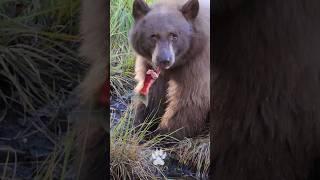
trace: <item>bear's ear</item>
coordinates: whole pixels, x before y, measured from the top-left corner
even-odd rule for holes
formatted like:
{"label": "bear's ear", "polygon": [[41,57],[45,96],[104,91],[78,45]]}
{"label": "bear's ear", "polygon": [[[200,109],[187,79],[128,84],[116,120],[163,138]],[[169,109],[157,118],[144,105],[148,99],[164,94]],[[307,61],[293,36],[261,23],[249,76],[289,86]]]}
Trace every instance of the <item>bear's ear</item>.
{"label": "bear's ear", "polygon": [[198,0],[189,0],[182,6],[181,11],[183,15],[184,15],[186,19],[191,20],[195,19],[197,17],[199,9],[199,4]]}
{"label": "bear's ear", "polygon": [[146,2],[143,0],[135,0],[133,4],[133,16],[135,20],[136,21],[143,17],[145,15],[150,11],[150,9]]}

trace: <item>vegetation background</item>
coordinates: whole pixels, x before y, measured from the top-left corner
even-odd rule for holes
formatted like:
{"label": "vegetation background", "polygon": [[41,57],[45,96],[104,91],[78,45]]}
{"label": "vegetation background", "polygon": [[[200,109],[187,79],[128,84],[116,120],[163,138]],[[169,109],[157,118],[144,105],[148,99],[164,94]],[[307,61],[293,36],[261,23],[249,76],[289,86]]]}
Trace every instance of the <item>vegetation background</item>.
{"label": "vegetation background", "polygon": [[66,117],[73,107],[77,104],[76,99],[71,97],[73,90],[78,84],[88,66],[78,55],[78,49],[80,41],[79,34],[79,14],[80,0],[0,0],[0,114],[0,179],[72,179],[70,168],[73,141],[70,123]]}

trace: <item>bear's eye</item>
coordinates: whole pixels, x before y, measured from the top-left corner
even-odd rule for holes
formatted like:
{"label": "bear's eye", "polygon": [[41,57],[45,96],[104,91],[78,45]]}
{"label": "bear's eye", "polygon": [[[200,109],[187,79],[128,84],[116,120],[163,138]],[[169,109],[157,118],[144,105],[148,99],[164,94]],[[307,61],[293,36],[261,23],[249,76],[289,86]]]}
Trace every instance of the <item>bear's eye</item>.
{"label": "bear's eye", "polygon": [[169,38],[170,36],[170,40],[175,41],[179,40],[178,39],[178,35],[174,33],[170,33]]}
{"label": "bear's eye", "polygon": [[158,35],[154,34],[153,33],[150,37],[151,39],[155,41],[158,40]]}

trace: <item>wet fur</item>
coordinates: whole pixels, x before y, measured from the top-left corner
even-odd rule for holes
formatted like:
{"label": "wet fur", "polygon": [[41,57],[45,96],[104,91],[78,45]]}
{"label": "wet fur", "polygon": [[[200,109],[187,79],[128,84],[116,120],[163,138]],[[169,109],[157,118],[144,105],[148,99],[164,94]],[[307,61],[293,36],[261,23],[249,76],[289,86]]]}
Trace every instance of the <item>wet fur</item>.
{"label": "wet fur", "polygon": [[109,150],[108,134],[109,130],[107,119],[109,116],[109,104],[103,105],[99,104],[99,99],[102,93],[102,88],[108,77],[109,79],[109,62],[108,64],[109,57],[107,52],[108,48],[108,21],[107,16],[108,12],[107,5],[107,1],[103,0],[82,0],[80,26],[82,41],[80,53],[90,65],[90,67],[83,81],[79,87],[80,105],[71,116],[75,121],[76,137],[76,157],[75,166],[77,175],[77,179],[81,179],[85,180],[92,179],[108,179],[107,174],[108,174]]}
{"label": "wet fur", "polygon": [[[209,26],[210,22],[209,11],[202,6],[204,1],[201,0],[200,11],[195,21],[193,21],[193,28],[195,29],[189,49],[180,59],[179,66],[173,68],[162,72],[151,88],[149,94],[149,100],[147,108],[140,102],[136,100],[136,115],[135,120],[137,124],[144,122],[149,115],[153,115],[161,118],[158,130],[159,133],[168,133],[183,128],[174,135],[179,138],[188,137],[199,135],[205,128],[210,106],[209,83],[210,67],[210,42],[208,41],[210,37],[210,30]],[[137,81],[136,92],[141,89],[145,75],[152,58],[150,51],[143,54],[137,53],[135,72],[135,78]],[[176,11],[187,1],[157,1],[159,2],[150,8],[157,9],[164,5],[169,9],[173,9]],[[134,49],[147,49],[146,44],[139,39],[133,37],[135,30],[132,30],[130,36]]]}
{"label": "wet fur", "polygon": [[289,2],[284,0],[256,1],[238,0],[214,0],[214,59],[213,67],[214,77],[212,92],[214,100],[212,114],[211,138],[213,143],[211,179],[228,180],[234,179],[241,180],[311,180],[320,179],[320,168],[319,163],[320,153],[319,149],[320,141],[320,56],[320,1],[314,0],[307,1],[301,0],[293,0]]}

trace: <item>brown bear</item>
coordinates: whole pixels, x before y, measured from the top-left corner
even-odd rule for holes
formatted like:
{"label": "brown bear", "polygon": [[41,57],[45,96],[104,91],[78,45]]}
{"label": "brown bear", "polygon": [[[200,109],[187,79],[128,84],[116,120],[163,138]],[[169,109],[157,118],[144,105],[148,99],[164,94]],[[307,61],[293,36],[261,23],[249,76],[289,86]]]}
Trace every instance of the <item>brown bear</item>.
{"label": "brown bear", "polygon": [[187,1],[167,0],[160,0],[150,7],[142,0],[135,0],[133,6],[133,15],[135,22],[130,32],[129,37],[130,42],[137,55],[135,67],[135,78],[138,83],[135,89],[136,94],[142,87],[147,70],[151,68],[155,67],[160,69],[160,75],[150,89],[147,106],[138,100],[136,102],[136,113],[135,120],[137,124],[141,123],[148,117],[161,118],[157,133],[167,133],[177,131],[174,135],[177,138],[190,137],[200,134],[205,129],[210,107],[210,21],[210,0],[191,0]]}
{"label": "brown bear", "polygon": [[214,9],[213,30],[214,34],[213,43],[213,83],[211,92],[214,99],[211,115],[211,137],[212,141],[211,180],[311,180],[320,179],[320,72],[320,0],[313,0],[214,0],[213,5]]}
{"label": "brown bear", "polygon": [[109,37],[108,33],[109,29],[108,19],[108,2],[104,0],[82,0],[80,24],[80,31],[82,39],[80,50],[80,53],[90,65],[90,67],[84,79],[79,87],[80,105],[70,116],[75,122],[76,138],[75,171],[77,175],[77,179],[81,179],[85,180],[92,179],[109,179],[108,175],[109,149],[109,125],[108,121],[109,115],[109,57],[108,50],[109,46],[108,41]]}

